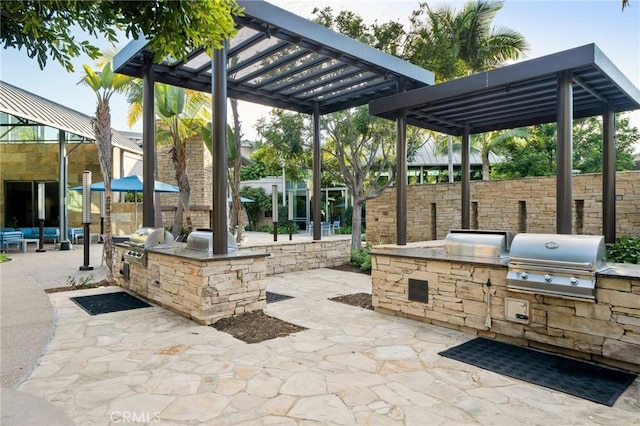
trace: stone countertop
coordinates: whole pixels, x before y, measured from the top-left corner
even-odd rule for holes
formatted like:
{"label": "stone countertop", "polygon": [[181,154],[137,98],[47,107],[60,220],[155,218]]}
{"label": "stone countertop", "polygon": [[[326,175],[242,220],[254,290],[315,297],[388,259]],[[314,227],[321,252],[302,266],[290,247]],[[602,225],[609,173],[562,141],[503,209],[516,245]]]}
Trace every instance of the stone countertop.
{"label": "stone countertop", "polygon": [[[164,248],[151,248],[147,250],[150,253],[177,257],[202,262],[221,260],[239,259],[248,258],[266,257],[270,255],[269,253],[260,253],[242,249],[236,252],[225,254],[216,254],[209,252],[186,249],[186,243],[175,243],[174,247]],[[129,246],[125,244],[115,244],[122,248],[128,248]]]}
{"label": "stone countertop", "polygon": [[[402,257],[418,259],[445,261],[481,265],[485,265],[507,267],[509,258],[494,258],[472,257],[450,255],[444,251],[443,245],[432,245],[410,246],[400,247],[392,245],[379,246],[373,247],[372,254],[379,255],[385,255],[393,257]],[[617,263],[607,263],[606,268],[598,272],[597,276],[635,280],[640,278],[640,265]]]}
{"label": "stone countertop", "polygon": [[392,248],[388,245],[383,247],[374,247],[371,254],[378,255],[384,255],[394,257],[405,257],[410,258],[443,261],[490,266],[506,267],[508,262],[508,258],[496,258],[469,256],[463,256],[451,255],[444,251],[443,246],[429,247],[420,247]]}
{"label": "stone countertop", "polygon": [[640,265],[620,263],[607,263],[607,268],[597,273],[598,276],[604,276],[613,278],[630,279],[635,280],[640,279]]}

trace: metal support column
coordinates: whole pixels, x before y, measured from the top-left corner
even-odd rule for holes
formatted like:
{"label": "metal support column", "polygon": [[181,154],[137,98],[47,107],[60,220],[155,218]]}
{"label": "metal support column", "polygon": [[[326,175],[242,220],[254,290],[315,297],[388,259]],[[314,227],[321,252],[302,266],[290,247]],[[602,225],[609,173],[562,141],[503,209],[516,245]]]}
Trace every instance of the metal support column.
{"label": "metal support column", "polygon": [[214,56],[212,60],[213,114],[214,112],[212,141],[213,151],[213,251],[216,254],[228,254],[227,239],[228,232],[227,217],[227,150],[226,143],[227,109],[227,64],[226,41],[222,48],[214,51]]}
{"label": "metal support column", "polygon": [[316,102],[313,109],[313,189],[312,187],[313,195],[312,215],[313,219],[313,240],[321,240],[321,158],[320,135],[320,108],[318,103]]}
{"label": "metal support column", "polygon": [[66,132],[62,130],[59,130],[58,140],[59,146],[59,216],[60,238],[60,250],[71,250],[71,244],[67,237],[68,222],[67,199],[67,188],[68,184],[67,167],[66,138]]}
{"label": "metal support column", "polygon": [[470,131],[468,126],[464,126],[461,145],[462,145],[461,174],[461,229],[470,229]]}
{"label": "metal support column", "polygon": [[557,116],[557,215],[557,227],[556,232],[559,234],[572,234],[572,123],[573,117],[572,74],[570,71],[564,71],[558,74],[558,91],[557,99],[558,103]]}
{"label": "metal support column", "polygon": [[149,63],[144,67],[143,82],[143,97],[142,101],[143,109],[143,179],[143,227],[155,227],[155,202],[154,195],[155,163],[156,159],[155,152],[155,122],[154,99],[154,88],[155,78],[153,65]]}
{"label": "metal support column", "polygon": [[397,135],[396,146],[397,169],[396,184],[397,189],[396,194],[396,245],[407,245],[407,153],[406,130],[406,114],[405,110],[398,110],[396,118]]}
{"label": "metal support column", "polygon": [[616,238],[616,162],[615,139],[615,114],[612,108],[608,106],[603,115],[603,170],[602,177],[603,185],[602,189],[603,203],[603,232],[606,243],[614,243]]}

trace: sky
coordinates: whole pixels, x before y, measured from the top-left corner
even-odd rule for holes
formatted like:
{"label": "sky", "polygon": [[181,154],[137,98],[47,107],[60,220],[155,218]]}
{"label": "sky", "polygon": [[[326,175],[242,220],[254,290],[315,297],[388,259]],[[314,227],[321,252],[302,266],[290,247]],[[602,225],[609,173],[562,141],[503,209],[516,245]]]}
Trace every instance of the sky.
{"label": "sky", "polygon": [[[530,47],[527,60],[594,42],[602,51],[636,87],[640,88],[640,0],[630,0],[630,5],[622,12],[620,0],[578,0],[570,1],[506,0],[493,22],[495,26],[507,27],[523,34]],[[35,59],[28,58],[24,50],[2,49],[0,53],[0,80],[11,84],[88,115],[94,115],[96,102],[95,95],[90,88],[77,84],[83,76],[82,64],[94,65],[93,61],[86,56],[73,61],[75,72],[69,73],[55,61],[49,61],[44,70],[40,70]],[[367,23],[397,21],[407,25],[411,12],[419,8],[420,0],[270,0],[272,4],[309,19],[312,11],[316,7],[330,6],[336,13],[342,10],[350,10],[361,16]],[[259,117],[268,117],[269,108],[240,102],[240,112],[243,132],[247,140],[258,139],[254,126]],[[118,130],[141,132],[142,126],[140,121],[130,129],[126,120],[128,105],[123,96],[114,95],[111,102],[112,116],[112,127]],[[629,114],[633,125],[640,128],[640,109]],[[447,1],[459,11],[464,1]],[[108,43],[96,39],[95,44],[102,49],[109,47]],[[122,40],[116,49],[126,46],[127,40]],[[428,2],[432,6],[438,6],[444,2]]]}

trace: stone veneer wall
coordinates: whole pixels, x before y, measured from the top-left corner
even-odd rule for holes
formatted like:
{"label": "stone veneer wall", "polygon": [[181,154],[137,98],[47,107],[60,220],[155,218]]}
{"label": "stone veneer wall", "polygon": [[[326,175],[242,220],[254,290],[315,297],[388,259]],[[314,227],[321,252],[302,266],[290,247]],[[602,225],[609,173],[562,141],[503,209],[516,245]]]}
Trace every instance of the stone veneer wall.
{"label": "stone veneer wall", "polygon": [[[256,244],[249,247],[252,252],[269,254],[266,260],[267,275],[271,275],[304,270],[339,266],[349,263],[350,259],[350,238],[341,238],[338,237],[319,241],[299,242],[282,242],[271,244]],[[279,236],[279,238],[289,238],[286,236]]]}
{"label": "stone veneer wall", "polygon": [[[40,181],[59,182],[58,143],[26,143],[6,144],[2,143],[0,147],[0,185],[0,226],[8,226],[4,223],[5,215],[5,186],[4,181]],[[67,176],[69,187],[82,185],[82,174],[85,169],[92,171],[92,180],[97,183],[103,180],[97,156],[97,150],[95,144],[82,144],[68,157],[68,172]],[[69,227],[82,227],[81,199],[70,194],[68,199],[69,209]],[[94,207],[99,208],[99,195],[94,201]],[[19,226],[31,226],[31,224],[19,224]],[[71,150],[67,146],[67,152]]]}
{"label": "stone veneer wall", "polygon": [[[498,229],[515,232],[555,233],[556,221],[556,177],[544,177],[513,180],[472,181],[471,186],[471,229]],[[441,183],[433,185],[412,185],[408,187],[407,204],[407,242],[443,239],[450,229],[461,228],[461,183]],[[586,174],[573,176],[573,234],[602,235],[602,174]],[[621,235],[640,236],[640,171],[617,172],[616,179],[616,195],[623,198],[616,202],[616,234]],[[367,240],[375,244],[396,242],[396,188],[389,188],[383,195],[367,202]]]}
{"label": "stone veneer wall", "polygon": [[[213,161],[211,154],[201,138],[196,137],[186,141],[187,161],[187,172],[191,189],[190,202],[191,217],[194,228],[210,228],[210,212],[212,208],[212,166]],[[157,177],[159,181],[177,185],[174,168],[170,151],[171,147],[160,147],[157,152]],[[179,200],[178,194],[160,194],[163,223],[165,227],[171,226]],[[183,223],[186,227],[186,218]]]}
{"label": "stone veneer wall", "polygon": [[[506,267],[489,266],[390,256],[374,253],[372,261],[372,283],[373,305],[375,310],[439,325],[524,346],[529,346],[640,371],[640,280],[624,279],[598,276],[596,303],[515,292],[507,290]],[[530,324],[523,324],[505,320],[505,297],[530,301]],[[408,278],[428,281],[428,304],[408,300]],[[488,289],[485,283],[491,278],[491,327],[487,327],[485,323],[487,312],[486,293]]]}
{"label": "stone veneer wall", "polygon": [[[130,280],[125,280],[121,273],[115,274],[118,285],[135,293],[146,299],[172,310],[198,323],[207,325],[215,323],[219,319],[266,308],[266,266],[264,256],[257,256],[220,259],[207,261],[200,261],[150,252],[147,267],[136,264],[130,264]],[[127,249],[116,245],[116,263],[114,269],[119,272],[122,268],[122,254]]]}

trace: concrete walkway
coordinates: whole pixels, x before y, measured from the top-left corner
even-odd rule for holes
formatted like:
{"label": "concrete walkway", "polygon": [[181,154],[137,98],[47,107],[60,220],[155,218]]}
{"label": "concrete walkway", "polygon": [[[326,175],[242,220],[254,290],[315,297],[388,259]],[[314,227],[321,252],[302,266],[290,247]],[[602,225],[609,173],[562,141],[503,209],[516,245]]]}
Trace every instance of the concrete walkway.
{"label": "concrete walkway", "polygon": [[[551,424],[637,424],[640,404],[640,380],[636,380],[611,408],[519,381],[441,357],[437,352],[473,338],[463,333],[329,301],[330,296],[370,291],[370,276],[323,269],[267,277],[267,289],[294,298],[267,305],[267,314],[308,328],[302,332],[256,344],[246,344],[211,327],[199,325],[157,306],[90,317],[69,298],[121,290],[115,287],[48,294],[57,321],[53,337],[33,371],[13,390],[2,390],[2,424],[69,424],[152,423],[177,425],[210,424]],[[60,259],[47,265],[46,254],[29,253],[0,266],[3,292],[2,354],[4,358],[5,283],[11,288],[33,280],[26,298],[35,297],[48,280],[41,266],[60,271],[49,275],[52,280],[74,272],[82,262],[82,251],[56,252]],[[29,258],[39,258],[32,266]]]}

